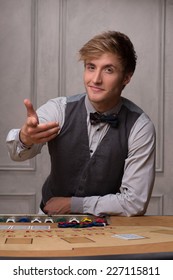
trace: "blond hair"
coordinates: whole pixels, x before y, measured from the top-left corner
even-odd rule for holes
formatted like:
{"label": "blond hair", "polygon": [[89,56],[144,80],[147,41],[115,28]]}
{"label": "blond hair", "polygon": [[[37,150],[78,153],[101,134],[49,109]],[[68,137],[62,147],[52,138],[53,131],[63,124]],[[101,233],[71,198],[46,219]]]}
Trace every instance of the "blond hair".
{"label": "blond hair", "polygon": [[107,52],[112,53],[118,56],[126,73],[132,73],[135,71],[137,58],[136,51],[135,53],[134,47],[128,36],[122,33],[115,31],[108,31],[95,36],[85,44],[84,45],[79,51],[79,60],[81,60],[85,62],[87,59],[95,58],[99,58],[102,54],[107,53]]}

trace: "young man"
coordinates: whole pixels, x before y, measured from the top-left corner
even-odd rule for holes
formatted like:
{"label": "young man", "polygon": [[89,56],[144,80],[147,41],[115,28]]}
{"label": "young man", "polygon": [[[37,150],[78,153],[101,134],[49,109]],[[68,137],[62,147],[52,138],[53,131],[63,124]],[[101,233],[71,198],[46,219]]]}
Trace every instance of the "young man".
{"label": "young man", "polygon": [[80,58],[84,63],[84,82],[87,93],[68,97],[60,97],[50,100],[36,111],[29,100],[24,101],[27,111],[27,119],[22,128],[10,131],[7,137],[7,144],[11,158],[19,161],[29,159],[40,153],[42,147],[47,141],[51,160],[51,172],[43,186],[41,208],[43,212],[48,214],[85,213],[100,215],[108,214],[126,216],[143,215],[146,211],[153,187],[155,175],[155,129],[149,117],[137,106],[127,99],[121,97],[122,90],[130,81],[136,66],[136,55],[133,45],[127,36],[119,32],[109,31],[94,37],[83,46],[79,52]]}

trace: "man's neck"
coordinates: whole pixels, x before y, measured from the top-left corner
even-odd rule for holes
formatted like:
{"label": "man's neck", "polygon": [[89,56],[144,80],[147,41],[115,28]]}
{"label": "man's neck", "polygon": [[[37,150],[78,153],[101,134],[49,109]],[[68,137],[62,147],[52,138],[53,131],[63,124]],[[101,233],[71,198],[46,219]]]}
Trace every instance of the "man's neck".
{"label": "man's neck", "polygon": [[113,104],[110,105],[112,106],[103,106],[103,104],[98,104],[92,103],[89,99],[87,95],[86,96],[86,101],[85,101],[87,112],[88,110],[88,113],[92,112],[107,113],[107,114],[114,113],[118,113],[120,109],[122,104],[122,101],[121,96],[118,101]]}

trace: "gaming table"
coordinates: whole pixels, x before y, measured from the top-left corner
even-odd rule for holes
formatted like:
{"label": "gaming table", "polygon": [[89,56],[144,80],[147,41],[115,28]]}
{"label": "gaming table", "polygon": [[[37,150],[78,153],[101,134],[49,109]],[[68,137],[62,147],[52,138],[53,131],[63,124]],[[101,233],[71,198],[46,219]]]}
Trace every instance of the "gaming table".
{"label": "gaming table", "polygon": [[[36,215],[4,215],[0,214],[0,259],[22,258],[24,259],[28,258],[71,259],[173,259],[173,216],[151,216],[129,217],[122,217],[116,216],[104,217],[105,223],[95,224],[97,217],[78,215],[49,216],[43,215],[40,216]],[[64,221],[68,222],[72,221],[72,226],[64,226]],[[84,221],[84,225],[81,227],[81,221]],[[75,224],[75,221],[80,222]]]}

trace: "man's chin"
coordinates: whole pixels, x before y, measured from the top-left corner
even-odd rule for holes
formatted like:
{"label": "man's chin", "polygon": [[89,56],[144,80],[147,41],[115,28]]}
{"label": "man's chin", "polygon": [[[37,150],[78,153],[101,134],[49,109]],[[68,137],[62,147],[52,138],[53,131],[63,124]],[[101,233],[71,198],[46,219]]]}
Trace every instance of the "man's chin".
{"label": "man's chin", "polygon": [[95,103],[99,102],[98,103],[104,102],[104,98],[101,93],[96,92],[98,93],[93,92],[95,93],[88,93],[88,99],[92,102],[97,102]]}

